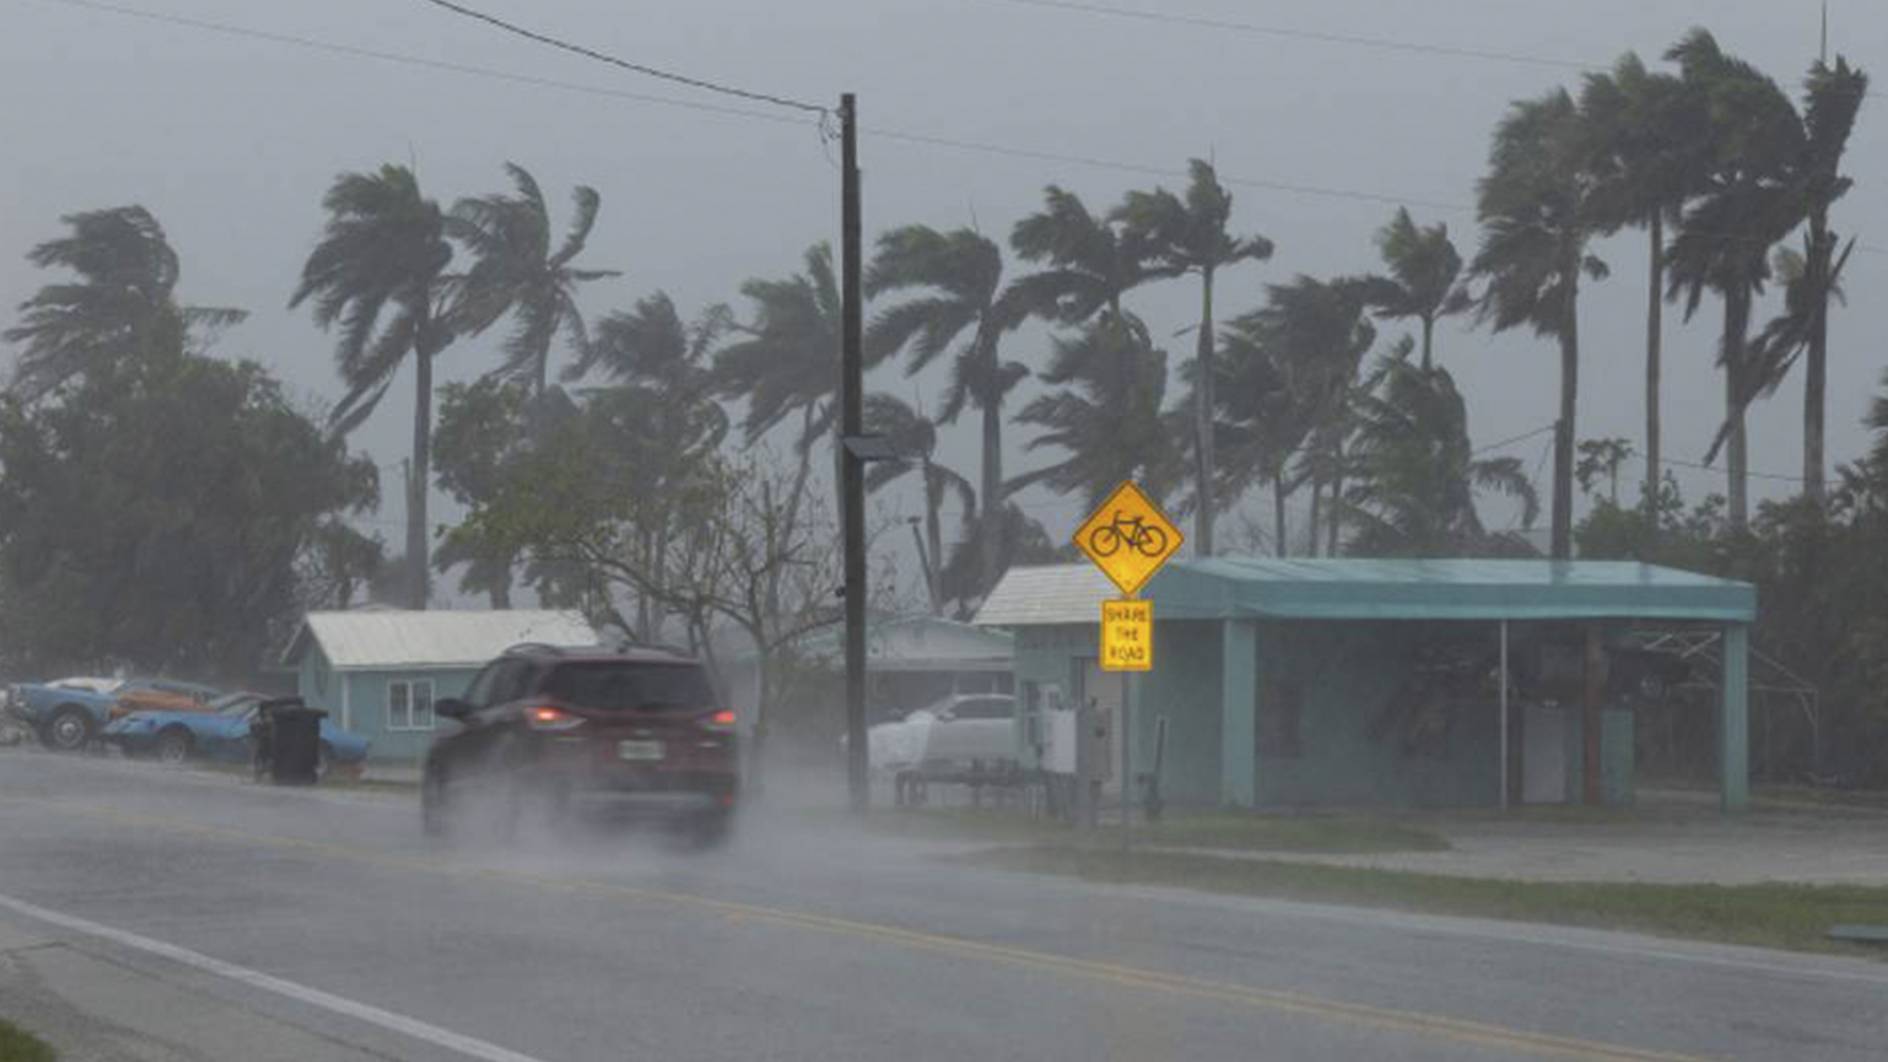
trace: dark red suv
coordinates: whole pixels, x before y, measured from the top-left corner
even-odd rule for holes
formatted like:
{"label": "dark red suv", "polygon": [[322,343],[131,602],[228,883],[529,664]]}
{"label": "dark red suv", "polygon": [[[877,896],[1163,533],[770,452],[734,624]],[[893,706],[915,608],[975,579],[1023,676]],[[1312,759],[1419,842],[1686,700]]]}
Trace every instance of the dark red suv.
{"label": "dark red suv", "polygon": [[688,657],[653,648],[617,651],[525,645],[509,650],[477,674],[463,698],[439,700],[435,712],[458,723],[457,731],[437,737],[425,760],[422,787],[422,822],[428,835],[448,835],[476,817],[495,825],[500,836],[510,838],[528,817],[565,821],[590,809],[658,814],[700,842],[719,841],[728,832],[738,797],[738,757],[734,712],[720,704],[704,666]]}

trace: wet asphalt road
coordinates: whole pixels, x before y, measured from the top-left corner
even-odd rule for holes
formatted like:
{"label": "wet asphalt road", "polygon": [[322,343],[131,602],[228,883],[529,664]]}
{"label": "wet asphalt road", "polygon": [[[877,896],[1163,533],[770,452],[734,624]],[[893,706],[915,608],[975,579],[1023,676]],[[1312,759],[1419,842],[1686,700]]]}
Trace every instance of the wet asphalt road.
{"label": "wet asphalt road", "polygon": [[[1677,943],[1636,936],[1203,896],[1176,890],[1128,890],[973,870],[939,861],[947,846],[851,834],[836,813],[756,809],[726,850],[684,855],[640,836],[593,837],[514,850],[439,847],[420,838],[413,800],[397,794],[272,791],[216,775],[0,750],[0,1013],[31,1024],[38,993],[86,1000],[59,1021],[162,1031],[169,1057],[267,1057],[263,1039],[282,1057],[380,1058],[901,1060],[1414,1059],[1557,1057],[1880,1058],[1888,1039],[1888,965]],[[109,1005],[156,1015],[96,1012]]]}

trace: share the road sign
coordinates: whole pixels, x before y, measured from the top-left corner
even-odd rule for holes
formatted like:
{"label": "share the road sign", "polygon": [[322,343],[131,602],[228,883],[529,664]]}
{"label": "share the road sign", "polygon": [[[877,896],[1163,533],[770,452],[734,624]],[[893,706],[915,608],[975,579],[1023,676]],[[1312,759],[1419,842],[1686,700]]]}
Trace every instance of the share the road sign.
{"label": "share the road sign", "polygon": [[1100,665],[1103,671],[1149,671],[1153,664],[1153,606],[1151,600],[1104,600],[1102,607]]}
{"label": "share the road sign", "polygon": [[1132,481],[1123,482],[1076,531],[1073,543],[1129,598],[1146,583],[1183,544],[1183,534]]}

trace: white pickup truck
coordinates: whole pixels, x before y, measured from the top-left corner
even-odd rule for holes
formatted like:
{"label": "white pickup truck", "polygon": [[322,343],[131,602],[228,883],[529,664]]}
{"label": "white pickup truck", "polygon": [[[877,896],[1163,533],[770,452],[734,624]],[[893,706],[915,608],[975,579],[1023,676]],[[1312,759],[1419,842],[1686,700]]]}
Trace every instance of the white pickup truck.
{"label": "white pickup truck", "polygon": [[895,774],[915,773],[931,776],[946,776],[970,769],[975,764],[990,770],[1016,761],[1015,698],[1005,694],[965,694],[952,696],[911,713],[900,721],[878,724],[868,730],[868,762],[871,770]]}

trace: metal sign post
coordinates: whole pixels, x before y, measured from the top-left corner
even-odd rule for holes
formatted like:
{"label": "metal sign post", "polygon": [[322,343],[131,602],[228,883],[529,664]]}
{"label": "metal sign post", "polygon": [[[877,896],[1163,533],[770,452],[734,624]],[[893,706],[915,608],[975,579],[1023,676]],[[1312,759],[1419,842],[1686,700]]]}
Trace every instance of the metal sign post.
{"label": "metal sign post", "polygon": [[1185,536],[1139,487],[1131,481],[1122,483],[1075,531],[1074,543],[1120,590],[1124,598],[1102,602],[1099,660],[1101,670],[1121,673],[1120,709],[1116,723],[1120,745],[1120,772],[1121,842],[1124,853],[1130,844],[1133,797],[1131,702],[1133,672],[1153,669],[1153,602],[1140,600],[1135,595],[1182,545]]}

